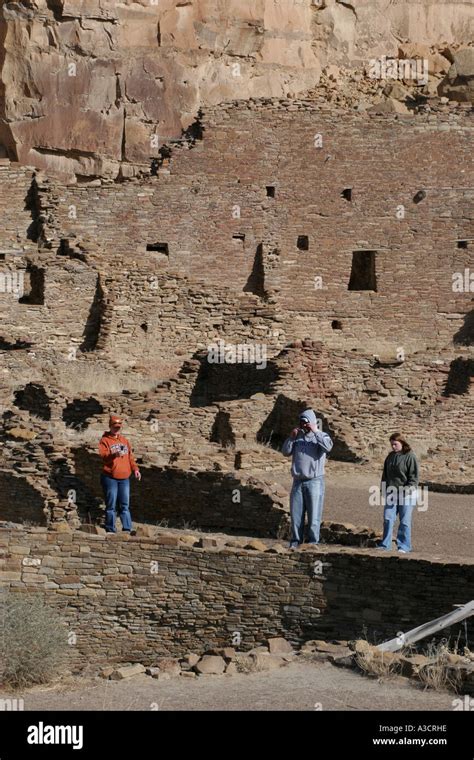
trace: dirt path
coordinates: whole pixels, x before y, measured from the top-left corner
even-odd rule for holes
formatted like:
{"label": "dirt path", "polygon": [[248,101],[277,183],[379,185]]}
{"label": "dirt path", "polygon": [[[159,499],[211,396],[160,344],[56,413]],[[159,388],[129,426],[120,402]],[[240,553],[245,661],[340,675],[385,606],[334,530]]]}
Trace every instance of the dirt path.
{"label": "dirt path", "polygon": [[275,671],[224,676],[204,676],[194,679],[179,677],[170,681],[160,682],[144,675],[125,681],[91,681],[86,685],[78,679],[73,685],[46,689],[39,687],[23,695],[26,710],[170,710],[388,710],[439,710],[452,711],[455,694],[424,691],[402,678],[379,682],[327,663],[296,662]]}

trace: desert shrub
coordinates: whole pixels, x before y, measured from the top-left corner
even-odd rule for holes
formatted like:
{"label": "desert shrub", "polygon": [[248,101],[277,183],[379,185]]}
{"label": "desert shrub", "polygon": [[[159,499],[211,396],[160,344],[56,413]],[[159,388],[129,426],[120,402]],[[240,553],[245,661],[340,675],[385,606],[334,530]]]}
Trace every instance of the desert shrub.
{"label": "desert shrub", "polygon": [[21,687],[48,682],[58,674],[65,661],[68,649],[67,636],[67,629],[57,612],[46,604],[40,594],[9,593],[0,599],[0,654],[1,682],[12,687]]}
{"label": "desert shrub", "polygon": [[456,674],[451,665],[449,657],[450,652],[444,641],[438,644],[432,643],[428,645],[426,656],[430,658],[429,662],[418,669],[418,677],[425,688],[432,689],[437,691],[452,690],[457,692],[460,685],[460,676]]}

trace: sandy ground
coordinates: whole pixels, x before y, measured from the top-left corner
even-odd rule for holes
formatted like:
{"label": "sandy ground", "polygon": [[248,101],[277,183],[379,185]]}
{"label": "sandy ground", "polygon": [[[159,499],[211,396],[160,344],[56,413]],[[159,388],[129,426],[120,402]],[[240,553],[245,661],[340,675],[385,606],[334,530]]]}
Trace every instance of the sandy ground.
{"label": "sandy ground", "polygon": [[456,694],[445,692],[425,691],[406,679],[398,677],[381,682],[327,663],[295,662],[274,671],[224,676],[203,676],[193,679],[179,677],[162,683],[143,675],[124,681],[80,680],[54,687],[38,687],[23,694],[25,710],[98,710],[102,711],[113,710],[296,710],[300,711],[329,710],[411,710],[418,711],[436,710],[451,711]]}
{"label": "sandy ground", "polygon": [[[426,511],[415,510],[413,517],[412,542],[414,551],[440,558],[444,556],[474,558],[474,495],[436,493],[428,492],[427,507]],[[338,522],[352,523],[358,526],[366,526],[378,531],[382,531],[383,515],[383,507],[369,505],[369,488],[380,481],[380,473],[372,472],[362,472],[351,466],[338,463],[328,462],[326,474],[326,490],[323,519]],[[291,489],[291,477],[289,473],[272,473],[272,479],[280,483],[286,488]]]}

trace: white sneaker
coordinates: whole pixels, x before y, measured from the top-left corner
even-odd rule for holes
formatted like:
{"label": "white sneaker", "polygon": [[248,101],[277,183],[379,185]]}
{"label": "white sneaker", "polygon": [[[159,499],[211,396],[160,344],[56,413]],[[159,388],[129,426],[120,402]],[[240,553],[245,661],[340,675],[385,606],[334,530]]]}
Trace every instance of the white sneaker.
{"label": "white sneaker", "polygon": [[398,552],[401,553],[407,553],[407,551],[402,549],[398,549]]}

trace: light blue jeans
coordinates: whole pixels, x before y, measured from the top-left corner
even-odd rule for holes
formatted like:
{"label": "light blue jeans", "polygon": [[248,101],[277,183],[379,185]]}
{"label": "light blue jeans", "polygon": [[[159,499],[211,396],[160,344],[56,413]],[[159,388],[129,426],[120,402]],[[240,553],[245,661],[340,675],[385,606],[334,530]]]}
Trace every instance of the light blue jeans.
{"label": "light blue jeans", "polygon": [[104,494],[106,504],[105,521],[105,526],[106,532],[116,532],[116,512],[117,502],[120,506],[119,514],[123,531],[130,531],[132,527],[131,516],[129,507],[130,497],[130,479],[115,479],[103,473],[101,475],[101,482]]}
{"label": "light blue jeans", "polygon": [[304,539],[304,532],[305,514],[307,511],[308,519],[308,543],[318,543],[320,538],[320,529],[323,507],[325,488],[324,476],[319,476],[309,480],[300,480],[294,479],[290,495],[291,536],[290,545],[302,544]]}
{"label": "light blue jeans", "polygon": [[411,552],[411,525],[412,515],[416,500],[416,496],[415,499],[406,499],[404,504],[395,503],[392,505],[386,504],[384,508],[384,520],[383,537],[379,547],[390,550],[392,546],[392,536],[397,514],[400,519],[396,542],[398,548],[407,552]]}

